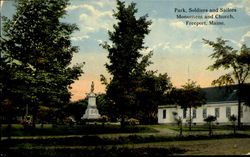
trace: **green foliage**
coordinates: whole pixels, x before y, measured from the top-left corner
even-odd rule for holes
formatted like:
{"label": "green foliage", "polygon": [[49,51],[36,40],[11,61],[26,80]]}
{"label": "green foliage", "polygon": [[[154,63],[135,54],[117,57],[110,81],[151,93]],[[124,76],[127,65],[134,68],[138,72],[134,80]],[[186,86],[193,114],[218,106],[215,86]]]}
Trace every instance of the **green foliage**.
{"label": "green foliage", "polygon": [[97,94],[96,101],[97,107],[99,111],[100,114],[103,115],[107,115],[110,119],[110,121],[117,121],[118,113],[116,111],[116,106],[112,105],[112,101],[110,100],[106,94]]}
{"label": "green foliage", "polygon": [[180,116],[175,120],[179,128],[179,132],[180,132],[179,136],[183,136],[182,135],[183,128],[182,123],[183,120]]}
{"label": "green foliage", "polygon": [[210,115],[203,120],[209,124],[209,136],[212,136],[212,125],[214,121],[216,121],[217,118],[214,116]]}
{"label": "green foliage", "polygon": [[215,116],[209,115],[208,117],[204,119],[204,121],[210,123],[216,121],[217,118]]}
{"label": "green foliage", "polygon": [[250,106],[250,99],[249,95],[250,91],[250,84],[248,83],[249,84],[245,84],[241,86],[241,91],[242,89],[241,95],[242,93],[242,98],[244,102],[245,105]]}
{"label": "green foliage", "polygon": [[177,104],[181,106],[183,108],[187,108],[196,107],[194,108],[201,106],[201,105],[206,103],[205,95],[202,91],[199,85],[196,84],[196,82],[192,81],[187,83],[181,87],[183,88],[179,90],[179,99],[177,100]]}
{"label": "green foliage", "polygon": [[147,71],[140,76],[139,79],[138,87],[136,88],[137,108],[137,114],[139,119],[142,124],[156,124],[157,122],[157,114],[158,106],[163,104],[164,96],[165,93],[172,88],[172,85],[170,81],[170,77],[166,74],[168,73],[156,75],[155,72],[151,71]]}
{"label": "green foliage", "polygon": [[18,111],[16,107],[13,103],[12,101],[8,100],[4,100],[0,105],[0,115],[4,117],[5,117],[5,119],[3,118],[0,119],[0,123],[12,123],[16,122],[15,119],[15,115],[17,115],[17,111]]}
{"label": "green foliage", "polygon": [[230,122],[235,122],[237,119],[238,118],[234,115],[232,115],[228,118]]}
{"label": "green foliage", "polygon": [[68,0],[50,0],[42,2],[38,0],[24,0],[22,1],[17,1],[16,12],[11,19],[4,18],[3,33],[5,39],[1,39],[1,51],[8,60],[10,69],[7,74],[11,76],[5,84],[7,90],[4,90],[6,97],[17,103],[23,107],[29,103],[30,109],[35,116],[38,110],[38,106],[48,106],[59,107],[63,104],[68,102],[70,98],[70,94],[68,90],[75,79],[76,81],[82,72],[81,67],[82,69],[83,64],[70,67],[69,66],[74,53],[78,51],[77,47],[71,45],[70,36],[73,32],[78,29],[76,25],[69,24],[61,22],[60,19],[63,18],[66,13],[65,9],[68,4]]}
{"label": "green foliage", "polygon": [[128,124],[134,126],[134,125],[138,125],[140,123],[138,119],[133,118],[129,118],[131,119],[128,119]]}
{"label": "green foliage", "polygon": [[[124,2],[117,0],[117,11],[113,15],[116,20],[117,20],[117,24],[113,26],[114,30],[113,32],[109,31],[108,33],[111,44],[105,43],[101,46],[109,52],[108,57],[110,63],[106,63],[106,67],[108,71],[112,77],[107,87],[107,91],[106,92],[111,105],[115,107],[115,110],[113,110],[121,120],[122,127],[125,121],[125,117],[131,117],[135,111],[134,107],[136,102],[135,92],[138,82],[136,77],[136,73],[139,67],[146,66],[147,58],[142,57],[141,51],[146,49],[143,45],[144,38],[149,32],[148,26],[151,24],[151,21],[147,21],[145,16],[141,17],[137,19],[135,15],[137,11],[135,7],[135,3],[132,3],[126,7]],[[100,77],[104,84],[108,82],[106,80],[104,77]],[[139,62],[139,58],[143,58],[141,64]]]}
{"label": "green foliage", "polygon": [[88,103],[86,97],[85,99],[79,100],[75,102],[71,102],[63,106],[63,109],[60,111],[63,112],[68,116],[70,116],[74,117],[74,119],[78,122],[82,121],[81,120],[81,116],[82,117],[87,107]]}
{"label": "green foliage", "polygon": [[232,115],[228,117],[228,120],[232,123],[234,131],[234,134],[236,134],[236,123],[235,125],[237,118],[235,115]]}
{"label": "green foliage", "polygon": [[191,125],[192,121],[191,110],[193,106],[195,108],[202,105],[206,103],[205,95],[202,91],[199,85],[195,84],[197,83],[193,81],[189,81],[184,85],[181,87],[183,88],[175,91],[175,96],[177,96],[175,102],[183,108],[185,109],[189,108],[189,118],[188,123],[189,121],[189,127],[191,131]]}
{"label": "green foliage", "polygon": [[250,71],[250,48],[243,44],[240,50],[235,50],[231,47],[225,44],[229,41],[219,38],[218,37],[216,42],[215,42],[204,39],[203,40],[205,44],[210,46],[212,47],[214,52],[210,55],[211,59],[215,59],[215,63],[211,65],[207,68],[210,70],[217,70],[221,68],[231,70],[229,73],[221,76],[218,79],[213,81],[212,84],[221,86],[224,85],[237,84],[238,86],[238,127],[240,127],[241,121],[240,115],[241,105],[241,101],[245,99],[245,100],[248,105],[249,101],[249,96],[244,95],[243,88],[244,84],[249,77]]}
{"label": "green foliage", "polygon": [[109,52],[108,56],[109,62],[105,65],[112,77],[109,82],[102,74],[101,76],[101,80],[104,85],[106,85],[106,103],[112,110],[113,114],[111,117],[121,118],[121,124],[125,123],[125,119],[132,117],[137,118],[142,124],[152,124],[157,122],[157,108],[162,102],[163,94],[172,87],[169,76],[166,73],[162,74],[156,75],[157,71],[147,71],[146,68],[153,63],[149,60],[152,56],[152,52],[148,53],[146,56],[141,53],[147,49],[144,45],[144,38],[150,31],[148,26],[152,23],[146,19],[147,15],[137,18],[136,17],[137,10],[135,7],[135,3],[132,3],[126,7],[124,2],[117,0],[117,10],[114,14],[115,19],[117,20],[117,24],[113,26],[114,30],[113,32],[109,32],[109,38],[112,44],[105,43],[101,46]]}

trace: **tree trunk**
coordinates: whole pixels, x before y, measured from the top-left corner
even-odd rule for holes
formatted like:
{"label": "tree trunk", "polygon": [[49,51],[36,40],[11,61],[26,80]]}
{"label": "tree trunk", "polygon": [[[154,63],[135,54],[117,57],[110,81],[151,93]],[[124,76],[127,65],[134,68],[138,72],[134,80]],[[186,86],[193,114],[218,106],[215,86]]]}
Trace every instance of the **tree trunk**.
{"label": "tree trunk", "polygon": [[189,122],[189,131],[191,131],[192,118],[191,115],[191,108],[190,106],[189,115],[190,117]]}
{"label": "tree trunk", "polygon": [[1,144],[2,132],[2,124],[0,122],[0,144]]}
{"label": "tree trunk", "polygon": [[36,111],[34,111],[32,117],[32,124],[33,130],[35,128],[36,122],[35,124],[36,118]]}
{"label": "tree trunk", "polygon": [[236,133],[236,125],[234,121],[234,136]]}
{"label": "tree trunk", "polygon": [[7,126],[7,135],[8,139],[11,139],[11,131],[12,125],[11,127],[11,122],[9,122]]}
{"label": "tree trunk", "polygon": [[212,134],[212,124],[213,123],[209,122],[209,136],[213,135]]}
{"label": "tree trunk", "polygon": [[123,114],[121,117],[121,129],[123,130],[125,127],[125,116]]}
{"label": "tree trunk", "polygon": [[241,91],[242,87],[241,89],[241,83],[239,83],[238,88],[238,129],[240,129],[241,125]]}
{"label": "tree trunk", "polygon": [[182,121],[180,124],[180,137],[182,137]]}

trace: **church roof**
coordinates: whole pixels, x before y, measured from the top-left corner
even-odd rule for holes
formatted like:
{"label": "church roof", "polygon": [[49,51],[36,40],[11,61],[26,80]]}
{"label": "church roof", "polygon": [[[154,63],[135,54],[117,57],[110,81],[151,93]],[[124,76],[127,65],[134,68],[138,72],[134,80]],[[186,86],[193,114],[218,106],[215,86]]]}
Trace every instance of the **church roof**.
{"label": "church roof", "polygon": [[237,101],[237,86],[235,85],[231,85],[233,86],[225,87],[226,86],[222,87],[216,87],[202,88],[202,90],[205,94],[205,95],[207,102],[207,103],[218,102],[226,102]]}

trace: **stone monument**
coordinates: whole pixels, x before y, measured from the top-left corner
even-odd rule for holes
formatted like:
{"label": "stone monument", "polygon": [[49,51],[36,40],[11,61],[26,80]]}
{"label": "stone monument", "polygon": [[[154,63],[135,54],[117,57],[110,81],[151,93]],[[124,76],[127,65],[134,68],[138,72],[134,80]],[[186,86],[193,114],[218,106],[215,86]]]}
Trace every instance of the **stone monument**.
{"label": "stone monument", "polygon": [[89,94],[87,95],[88,99],[88,105],[84,115],[80,118],[84,120],[87,119],[96,119],[100,118],[100,115],[96,105],[96,95],[94,93],[94,83],[92,80],[91,89],[91,90]]}

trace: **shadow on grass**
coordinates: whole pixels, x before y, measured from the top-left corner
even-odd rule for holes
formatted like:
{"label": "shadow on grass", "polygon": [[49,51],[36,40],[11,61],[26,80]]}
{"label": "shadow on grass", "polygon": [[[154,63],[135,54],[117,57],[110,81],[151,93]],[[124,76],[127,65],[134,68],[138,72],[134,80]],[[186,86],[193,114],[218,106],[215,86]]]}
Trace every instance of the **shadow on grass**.
{"label": "shadow on grass", "polygon": [[[211,137],[203,135],[192,135],[180,137],[156,136],[151,135],[147,136],[132,135],[128,136],[120,136],[116,138],[112,138],[95,136],[71,137],[59,138],[28,139],[7,139],[1,141],[0,149],[0,153],[9,156],[68,156],[125,156],[129,155],[138,156],[167,156],[167,155],[184,153],[186,151],[176,147],[168,148],[160,148],[148,147],[148,143],[160,142],[181,141],[204,140],[222,139],[229,138],[250,138],[250,135],[240,134],[229,134],[225,135],[215,135]],[[142,144],[145,143],[141,148],[137,148],[133,147],[133,144]],[[127,144],[131,146],[122,145]]]}
{"label": "shadow on grass", "polygon": [[34,128],[36,129],[30,128],[26,128],[26,129],[18,127],[12,127],[12,128],[9,133],[6,127],[2,129],[2,136],[8,136],[9,134],[12,136],[47,136],[66,135],[84,135],[93,134],[122,133],[153,133],[158,132],[158,131],[152,128],[140,126],[128,126],[122,130],[121,129],[119,125],[78,125],[74,126],[58,125],[58,126],[51,128]]}
{"label": "shadow on grass", "polygon": [[179,136],[173,137],[175,136],[162,136],[146,135],[142,136],[138,135],[120,136],[114,138],[95,136],[70,137],[57,138],[53,137],[44,138],[32,139],[10,139],[2,140],[0,145],[2,149],[3,148],[15,147],[22,148],[36,147],[41,146],[41,147],[46,146],[98,146],[111,145],[132,144],[148,143],[159,142],[184,141],[197,140],[210,140],[215,139],[236,138],[250,138],[250,135],[244,134],[227,134],[223,135],[214,135],[210,137],[211,136],[203,135],[191,135],[179,137]]}
{"label": "shadow on grass", "polygon": [[184,153],[186,151],[181,149],[173,147],[169,148],[158,148],[148,147],[142,148],[138,148],[118,147],[114,146],[110,148],[102,147],[96,147],[91,149],[89,148],[79,148],[71,149],[73,148],[52,149],[21,149],[15,149],[10,151],[12,152],[4,152],[9,156],[16,156],[14,155],[23,156],[38,156],[36,157],[43,156],[86,156],[90,157],[95,156],[112,156],[153,156],[155,157],[166,156],[174,154]]}
{"label": "shadow on grass", "polygon": [[[188,126],[186,125],[184,125],[182,129],[184,133],[185,132],[207,132],[209,131],[209,127],[208,124],[203,124],[205,125],[196,125],[192,126],[191,131],[190,131]],[[233,131],[234,127],[231,125],[217,125],[216,124],[212,125],[213,132],[214,131],[229,131],[229,130]],[[250,131],[250,126],[243,126],[237,131]],[[168,128],[175,131],[179,132],[179,127],[177,126],[169,126]]]}

